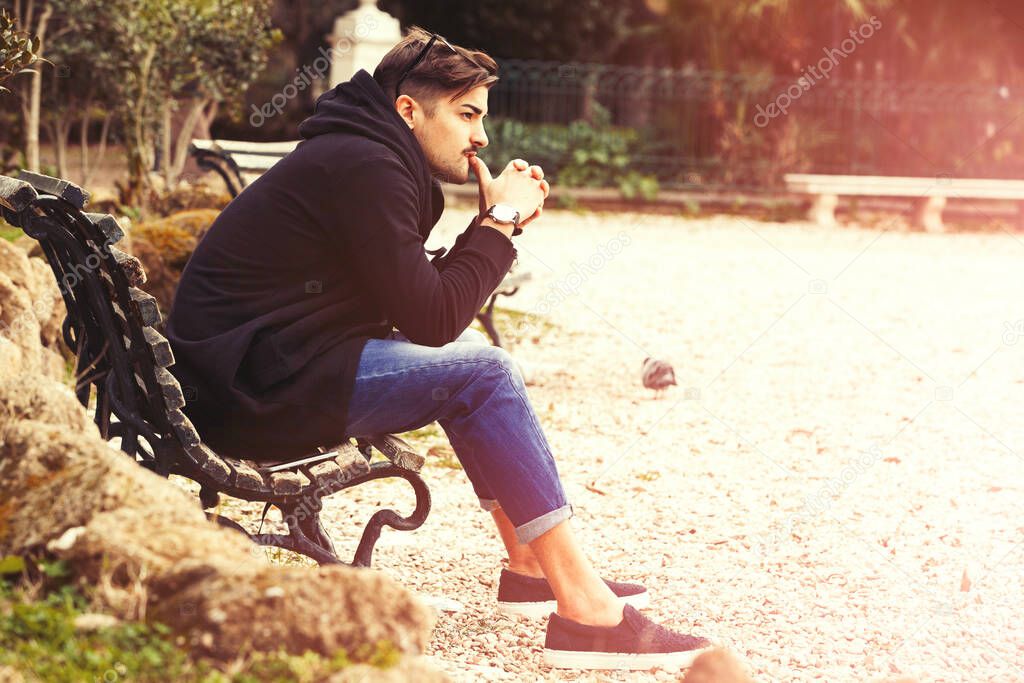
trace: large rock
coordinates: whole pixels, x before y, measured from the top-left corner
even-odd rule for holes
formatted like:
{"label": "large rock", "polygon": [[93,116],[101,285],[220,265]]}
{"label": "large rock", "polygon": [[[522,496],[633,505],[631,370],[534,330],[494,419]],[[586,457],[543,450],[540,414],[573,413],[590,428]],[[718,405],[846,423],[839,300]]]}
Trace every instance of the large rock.
{"label": "large rock", "polygon": [[726,650],[721,648],[715,648],[698,656],[683,678],[681,683],[753,683],[744,666],[730,653]]}
{"label": "large rock", "polygon": [[167,624],[199,653],[229,661],[248,650],[271,651],[280,649],[297,654],[310,650],[329,657],[341,647],[351,653],[384,640],[403,653],[420,654],[428,643],[435,614],[404,588],[379,572],[336,566],[317,569],[269,565],[261,549],[239,533],[208,522],[197,501],[174,484],[142,468],[104,442],[69,390],[43,377],[24,377],[0,382],[0,556],[42,553],[65,561],[80,581],[96,588],[96,596],[110,613],[125,619],[150,618]]}
{"label": "large rock", "polygon": [[42,375],[56,379],[63,378],[65,365],[61,349],[60,330],[66,311],[56,281],[48,264],[40,259],[28,257],[24,250],[5,240],[0,240],[0,379],[9,378],[22,374]]}

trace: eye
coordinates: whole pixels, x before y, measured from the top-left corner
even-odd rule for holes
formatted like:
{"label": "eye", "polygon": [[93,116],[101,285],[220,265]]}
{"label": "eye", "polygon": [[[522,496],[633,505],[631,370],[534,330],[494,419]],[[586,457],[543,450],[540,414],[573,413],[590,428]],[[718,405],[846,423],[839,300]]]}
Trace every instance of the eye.
{"label": "eye", "polygon": [[468,121],[472,120],[472,113],[468,112],[464,112],[461,114],[464,119]]}

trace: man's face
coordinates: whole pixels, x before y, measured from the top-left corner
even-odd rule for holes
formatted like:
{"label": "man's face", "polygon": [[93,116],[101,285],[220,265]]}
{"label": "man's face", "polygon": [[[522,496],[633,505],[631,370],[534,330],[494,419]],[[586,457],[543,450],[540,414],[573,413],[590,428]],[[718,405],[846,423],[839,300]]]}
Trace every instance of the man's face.
{"label": "man's face", "polygon": [[411,124],[412,132],[420,143],[433,175],[449,183],[462,184],[469,180],[469,157],[489,143],[483,125],[483,120],[487,113],[488,87],[481,85],[453,101],[444,96],[437,99],[430,114],[421,105],[402,111],[402,98],[397,103],[400,114]]}

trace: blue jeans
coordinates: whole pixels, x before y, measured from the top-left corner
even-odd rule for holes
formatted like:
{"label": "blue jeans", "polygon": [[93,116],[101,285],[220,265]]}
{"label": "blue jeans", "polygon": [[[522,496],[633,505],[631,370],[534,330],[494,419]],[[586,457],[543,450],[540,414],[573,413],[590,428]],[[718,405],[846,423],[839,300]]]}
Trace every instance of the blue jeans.
{"label": "blue jeans", "polygon": [[455,341],[438,348],[414,344],[395,330],[388,339],[369,339],[362,353],[348,410],[347,433],[352,436],[412,431],[436,421],[442,426],[485,511],[502,508],[515,527],[518,540],[526,544],[572,516],[572,508],[567,501],[551,451],[526,393],[525,384],[516,363],[504,349],[490,345],[483,335],[469,328]]}

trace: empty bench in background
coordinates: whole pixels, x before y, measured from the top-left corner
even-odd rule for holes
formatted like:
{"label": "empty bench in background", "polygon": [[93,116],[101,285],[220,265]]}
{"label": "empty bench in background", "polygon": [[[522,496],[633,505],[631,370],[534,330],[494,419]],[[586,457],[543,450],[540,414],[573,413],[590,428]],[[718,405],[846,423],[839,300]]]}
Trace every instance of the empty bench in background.
{"label": "empty bench in background", "polygon": [[[340,444],[326,444],[305,456],[272,465],[222,456],[206,446],[184,412],[186,394],[168,369],[175,363],[169,343],[155,328],[162,318],[155,299],[139,288],[147,278],[139,260],[113,246],[124,236],[118,222],[109,215],[84,213],[88,194],[67,181],[24,172],[16,179],[0,175],[0,216],[38,241],[52,270],[68,312],[62,326],[63,340],[77,357],[74,393],[87,411],[95,398],[94,419],[104,440],[120,439],[119,448],[142,466],[162,476],[181,475],[200,484],[200,504],[206,511],[218,505],[220,493],[247,501],[258,501],[279,508],[287,525],[288,534],[252,534],[227,517],[206,513],[220,524],[242,532],[258,544],[275,546],[306,555],[321,564],[341,563],[319,516],[324,497],[378,478],[397,477],[410,482],[416,497],[415,510],[407,518],[390,509],[376,510],[365,527],[351,564],[370,567],[373,549],[384,524],[404,531],[418,528],[430,513],[430,492],[418,472],[425,459],[394,435],[339,435]],[[371,463],[372,447],[385,457]]]}
{"label": "empty bench in background", "polygon": [[213,171],[222,177],[232,197],[236,197],[250,182],[264,173],[278,161],[296,148],[300,141],[268,142],[254,142],[223,140],[197,140],[192,141],[190,151],[198,166],[204,170]]}
{"label": "empty bench in background", "polygon": [[807,219],[820,225],[832,227],[836,225],[835,212],[839,196],[886,197],[904,197],[915,199],[913,222],[916,227],[932,232],[944,231],[942,213],[949,199],[982,200],[1004,200],[1017,202],[1021,216],[1024,217],[1024,180],[969,179],[938,177],[914,177],[802,174],[786,174],[784,178],[788,191],[809,195],[812,199]]}
{"label": "empty bench in background", "polygon": [[[255,142],[224,140],[197,140],[192,141],[190,151],[198,166],[215,172],[222,177],[232,197],[236,197],[248,184],[261,175],[294,149],[301,141],[267,142]],[[527,271],[518,270],[514,273],[510,272],[493,292],[486,307],[476,316],[495,345],[501,347],[501,339],[493,321],[493,312],[498,296],[513,296],[523,283],[531,279],[531,274]]]}

